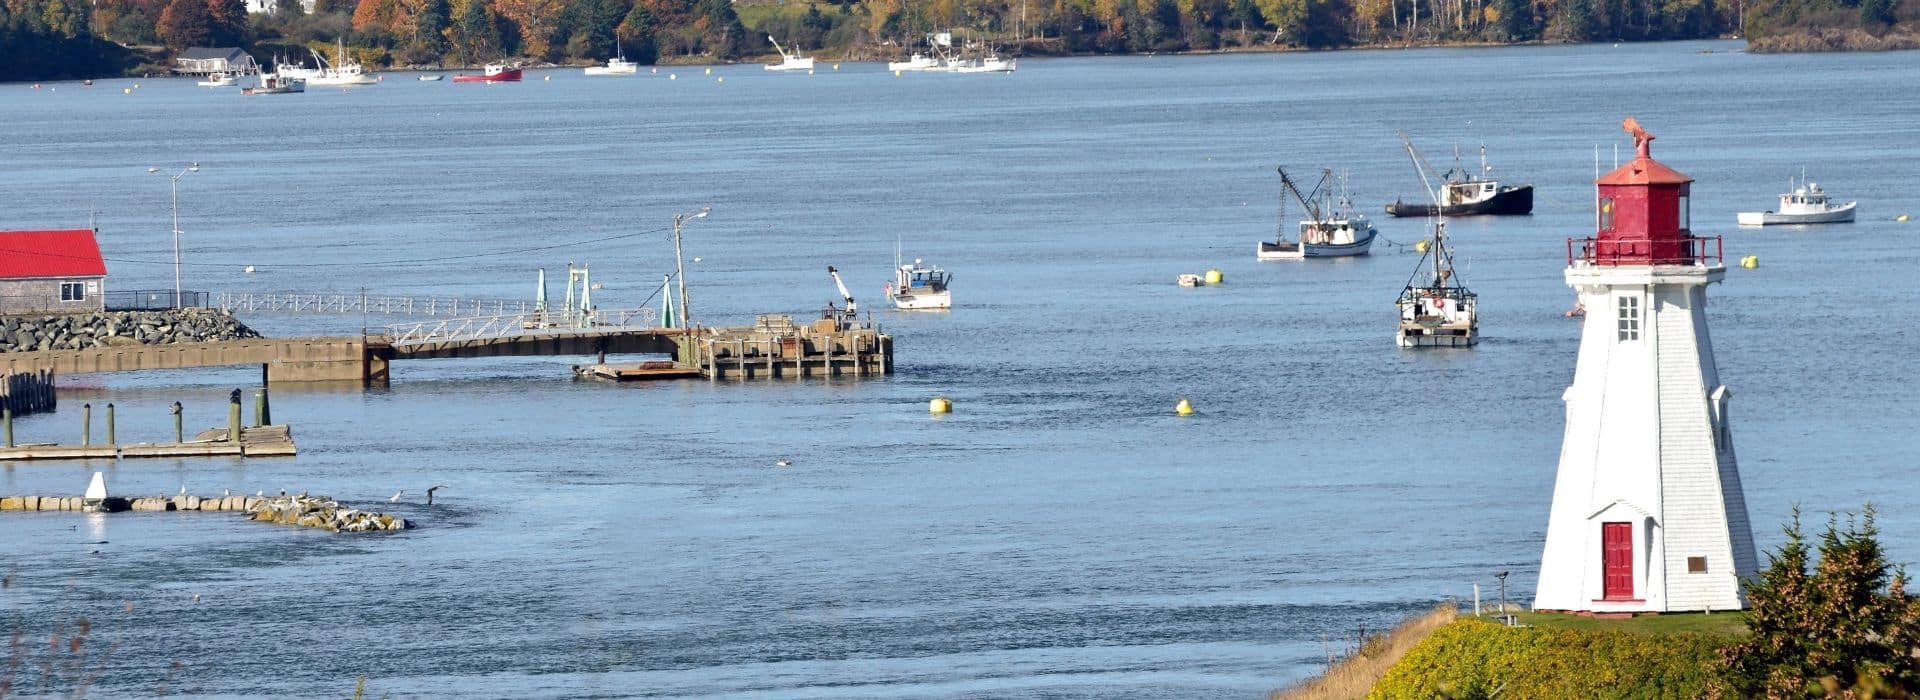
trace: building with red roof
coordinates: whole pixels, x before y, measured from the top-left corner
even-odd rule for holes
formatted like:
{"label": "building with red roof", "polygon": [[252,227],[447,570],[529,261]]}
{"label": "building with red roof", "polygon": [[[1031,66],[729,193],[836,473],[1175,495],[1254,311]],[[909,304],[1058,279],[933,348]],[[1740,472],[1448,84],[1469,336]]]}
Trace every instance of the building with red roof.
{"label": "building with red roof", "polygon": [[93,230],[89,229],[0,231],[0,314],[85,313],[104,310],[104,281],[107,271]]}

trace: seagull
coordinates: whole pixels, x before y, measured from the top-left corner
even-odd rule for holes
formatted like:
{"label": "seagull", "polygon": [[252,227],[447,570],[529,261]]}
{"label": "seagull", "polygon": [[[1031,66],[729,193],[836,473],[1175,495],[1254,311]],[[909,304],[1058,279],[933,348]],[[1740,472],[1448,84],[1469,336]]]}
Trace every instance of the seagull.
{"label": "seagull", "polygon": [[260,490],[256,492],[256,497],[263,497],[264,495],[264,490]]}
{"label": "seagull", "polygon": [[287,494],[285,489],[284,488],[280,490],[280,497],[286,497]]}
{"label": "seagull", "polygon": [[179,495],[186,495],[187,491],[186,486],[182,485],[179,492]]}
{"label": "seagull", "polygon": [[446,487],[443,485],[435,485],[427,489],[427,505],[433,505],[434,495],[436,491]]}
{"label": "seagull", "polygon": [[223,489],[223,496],[231,496],[232,494],[230,487],[229,489]]}
{"label": "seagull", "polygon": [[775,462],[775,466],[780,467],[790,467],[792,464],[791,460],[784,459],[780,459]]}
{"label": "seagull", "polygon": [[398,491],[392,496],[387,500],[390,502],[396,503],[400,501],[405,493],[404,488],[403,490]]}

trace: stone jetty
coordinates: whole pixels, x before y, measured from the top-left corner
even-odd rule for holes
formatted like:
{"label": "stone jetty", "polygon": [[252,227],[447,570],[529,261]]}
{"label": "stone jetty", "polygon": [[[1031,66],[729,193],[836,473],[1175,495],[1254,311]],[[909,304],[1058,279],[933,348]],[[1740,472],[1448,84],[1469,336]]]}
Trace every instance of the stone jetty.
{"label": "stone jetty", "polygon": [[405,519],[379,513],[354,509],[324,496],[307,496],[303,494],[260,499],[258,503],[248,506],[251,520],[322,529],[332,532],[365,532],[403,530],[411,526]]}
{"label": "stone jetty", "polygon": [[[294,495],[269,497],[232,495],[205,497],[183,494],[172,496],[131,497],[107,497],[101,500],[97,509],[107,512],[154,512],[185,511],[247,513],[250,520],[326,530],[330,532],[377,532],[409,529],[411,525],[406,519],[376,512],[358,510],[323,496]],[[35,496],[0,496],[0,511],[67,511],[78,512],[88,509],[85,497]]]}
{"label": "stone jetty", "polygon": [[0,317],[0,352],[21,352],[86,349],[119,345],[157,345],[236,340],[261,336],[223,309],[190,308],[156,311],[126,311],[63,315]]}

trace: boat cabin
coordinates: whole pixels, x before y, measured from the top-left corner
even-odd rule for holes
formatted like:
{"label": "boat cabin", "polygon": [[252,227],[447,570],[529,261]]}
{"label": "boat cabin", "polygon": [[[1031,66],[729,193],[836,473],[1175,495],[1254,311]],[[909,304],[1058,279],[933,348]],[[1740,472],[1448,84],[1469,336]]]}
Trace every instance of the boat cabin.
{"label": "boat cabin", "polygon": [[917,263],[912,265],[901,265],[898,276],[898,287],[901,292],[908,293],[915,291],[941,291],[947,287],[949,276],[947,272],[937,267],[921,267]]}
{"label": "boat cabin", "polygon": [[1443,206],[1449,206],[1482,201],[1490,198],[1497,194],[1498,182],[1486,180],[1467,180],[1465,181],[1449,181],[1442,191],[1441,202]]}
{"label": "boat cabin", "polygon": [[1817,183],[1810,183],[1804,186],[1797,188],[1792,192],[1781,195],[1780,212],[1788,212],[1826,209],[1829,201],[1827,195]]}
{"label": "boat cabin", "polygon": [[1355,220],[1341,219],[1329,221],[1317,221],[1307,220],[1299,223],[1299,236],[1302,243],[1317,245],[1335,245],[1352,244],[1362,237],[1360,232],[1370,228],[1364,218],[1359,218],[1357,227]]}

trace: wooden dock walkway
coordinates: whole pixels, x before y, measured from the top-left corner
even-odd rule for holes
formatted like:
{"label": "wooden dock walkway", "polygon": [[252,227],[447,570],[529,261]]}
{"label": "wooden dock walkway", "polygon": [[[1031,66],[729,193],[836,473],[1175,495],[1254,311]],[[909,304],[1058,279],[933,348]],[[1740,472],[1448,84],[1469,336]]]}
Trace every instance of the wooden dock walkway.
{"label": "wooden dock walkway", "polygon": [[232,456],[246,457],[293,456],[298,451],[286,424],[241,428],[239,442],[229,441],[229,428],[210,429],[185,442],[84,445],[32,444],[0,448],[0,461],[27,461],[50,460]]}

